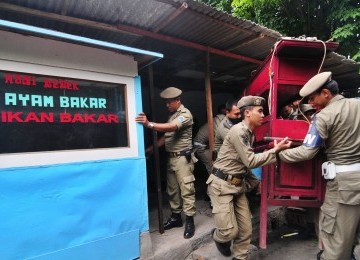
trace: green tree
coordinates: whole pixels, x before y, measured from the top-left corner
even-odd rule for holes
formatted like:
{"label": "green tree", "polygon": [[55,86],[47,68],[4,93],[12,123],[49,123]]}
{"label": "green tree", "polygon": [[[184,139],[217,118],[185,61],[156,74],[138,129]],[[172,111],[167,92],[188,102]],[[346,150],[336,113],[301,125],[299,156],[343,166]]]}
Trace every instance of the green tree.
{"label": "green tree", "polygon": [[[341,49],[344,55],[352,57],[355,61],[360,61],[360,1],[344,1],[338,3],[337,11],[335,11],[329,16],[329,20],[337,21],[332,32],[332,39],[341,43]],[[353,5],[349,4],[349,2],[353,2]]]}
{"label": "green tree", "polygon": [[196,1],[202,2],[218,10],[223,11],[229,13],[231,13],[232,9],[232,1],[234,0],[198,0]]}
{"label": "green tree", "polygon": [[[296,37],[304,35],[311,37],[316,37],[322,41],[333,40],[340,43],[339,53],[360,62],[360,0],[325,0],[321,1],[315,0],[198,0],[212,6],[220,10],[226,11],[237,17],[250,20],[269,28],[278,31],[285,36],[289,36]],[[229,1],[231,4],[230,10],[221,9],[224,7],[228,8]],[[227,5],[224,5],[225,1]]]}

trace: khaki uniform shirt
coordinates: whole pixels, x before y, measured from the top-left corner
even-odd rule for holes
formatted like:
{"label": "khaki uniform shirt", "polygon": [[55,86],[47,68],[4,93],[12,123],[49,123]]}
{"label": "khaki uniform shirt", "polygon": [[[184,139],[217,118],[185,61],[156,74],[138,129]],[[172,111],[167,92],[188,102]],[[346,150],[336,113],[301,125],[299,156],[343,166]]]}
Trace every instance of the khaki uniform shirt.
{"label": "khaki uniform shirt", "polygon": [[[200,128],[194,139],[194,144],[197,143],[208,146],[209,138],[208,122],[202,126]],[[216,132],[216,130],[220,124],[221,120],[226,116],[222,114],[217,114],[213,119],[213,124],[214,132]]]}
{"label": "khaki uniform shirt", "polygon": [[360,163],[360,100],[356,99],[347,99],[340,95],[337,95],[331,99],[327,106],[314,116],[308,133],[304,140],[304,144],[296,148],[282,151],[279,154],[282,161],[289,162],[295,162],[307,160],[313,158],[320,149],[323,146],[328,160],[339,165],[347,165],[356,163]]}
{"label": "khaki uniform shirt", "polygon": [[216,131],[215,132],[214,151],[219,151],[221,146],[222,145],[225,138],[230,129],[234,124],[230,121],[228,117],[225,116],[220,123]]}
{"label": "khaki uniform shirt", "polygon": [[233,175],[248,172],[249,169],[258,167],[272,163],[276,162],[276,157],[275,150],[271,149],[265,152],[261,153],[255,154],[252,146],[255,139],[255,137],[253,133],[246,124],[245,122],[240,122],[232,127],[227,134],[221,147],[216,160],[214,163],[214,167],[223,171],[227,174]]}
{"label": "khaki uniform shirt", "polygon": [[179,152],[185,150],[192,149],[192,132],[193,118],[191,112],[182,105],[169,117],[168,123],[175,123],[179,129],[173,132],[166,132],[164,136],[165,138],[165,150],[168,152]]}

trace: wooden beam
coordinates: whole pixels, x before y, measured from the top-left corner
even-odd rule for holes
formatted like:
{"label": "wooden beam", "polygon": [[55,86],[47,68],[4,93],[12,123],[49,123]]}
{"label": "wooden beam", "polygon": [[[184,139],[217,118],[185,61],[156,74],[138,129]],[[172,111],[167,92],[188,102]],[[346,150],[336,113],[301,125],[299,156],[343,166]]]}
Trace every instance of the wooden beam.
{"label": "wooden beam", "polygon": [[[153,144],[154,162],[154,169],[156,181],[157,198],[158,218],[158,226],[160,234],[164,234],[164,227],[162,200],[161,178],[160,163],[159,149],[157,144],[158,140],[156,131],[152,131]],[[148,68],[148,72],[150,89],[150,106],[152,119],[153,121],[157,121],[155,110],[156,105],[155,102],[155,93],[153,73],[153,68],[151,64]]]}
{"label": "wooden beam", "polygon": [[210,77],[210,56],[208,52],[207,51],[205,58],[205,68],[204,72],[205,76],[205,91],[206,97],[207,117],[208,127],[209,147],[209,148],[211,155],[214,149],[214,128],[213,121],[212,100],[211,82]]}

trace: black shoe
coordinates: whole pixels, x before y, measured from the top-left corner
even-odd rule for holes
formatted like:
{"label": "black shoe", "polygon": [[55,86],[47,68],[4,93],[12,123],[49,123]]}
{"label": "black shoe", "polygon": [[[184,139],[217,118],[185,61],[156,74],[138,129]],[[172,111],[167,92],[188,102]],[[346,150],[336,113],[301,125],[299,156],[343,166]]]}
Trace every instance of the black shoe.
{"label": "black shoe", "polygon": [[320,260],[321,258],[321,256],[324,250],[320,250],[317,254],[317,260]]}
{"label": "black shoe", "polygon": [[182,227],[183,223],[181,218],[181,214],[179,213],[172,213],[171,217],[168,219],[166,223],[164,223],[164,229],[167,230],[168,230],[175,227]]}
{"label": "black shoe", "polygon": [[186,216],[185,228],[184,233],[184,238],[187,239],[193,237],[195,232],[195,227],[194,223],[193,216]]}
{"label": "black shoe", "polygon": [[[223,255],[229,257],[227,256],[231,256],[231,252],[232,253],[230,248],[231,246],[231,241],[225,242],[224,243],[218,242],[217,241],[213,239],[219,252]],[[212,237],[215,231],[215,229],[213,229],[212,233]]]}

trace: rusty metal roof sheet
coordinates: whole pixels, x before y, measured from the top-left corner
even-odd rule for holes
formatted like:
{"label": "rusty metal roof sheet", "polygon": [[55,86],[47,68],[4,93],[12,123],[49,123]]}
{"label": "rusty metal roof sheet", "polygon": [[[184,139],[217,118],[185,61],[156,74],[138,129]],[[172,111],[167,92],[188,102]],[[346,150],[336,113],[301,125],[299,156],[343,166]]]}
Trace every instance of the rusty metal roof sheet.
{"label": "rusty metal roof sheet", "polygon": [[[36,26],[81,36],[163,53],[165,58],[154,64],[154,74],[159,77],[158,84],[161,88],[161,79],[166,85],[175,80],[184,80],[189,87],[199,86],[199,80],[193,75],[202,75],[204,68],[206,51],[210,51],[210,70],[212,74],[213,87],[231,86],[238,89],[245,86],[250,78],[251,73],[258,68],[276,42],[283,37],[280,33],[247,20],[239,19],[193,0],[65,0],[61,1],[55,0],[40,1],[36,0],[2,0],[0,4],[0,17],[5,20]],[[325,61],[324,68],[333,71],[334,77],[339,76],[346,84],[350,84],[355,87],[360,85],[359,64],[334,53],[330,53]],[[139,59],[140,64],[147,61]]]}

